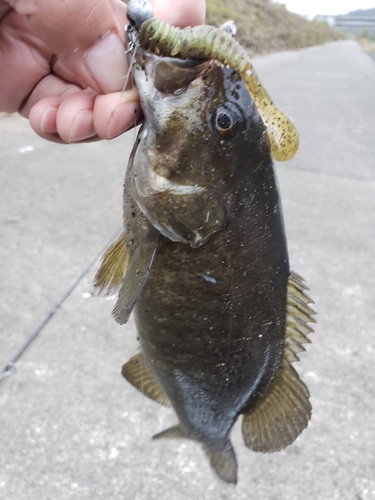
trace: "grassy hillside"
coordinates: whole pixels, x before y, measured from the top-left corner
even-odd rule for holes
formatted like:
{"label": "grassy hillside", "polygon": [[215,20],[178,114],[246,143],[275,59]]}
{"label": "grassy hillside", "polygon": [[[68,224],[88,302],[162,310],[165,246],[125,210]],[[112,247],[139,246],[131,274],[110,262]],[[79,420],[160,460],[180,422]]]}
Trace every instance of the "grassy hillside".
{"label": "grassy hillside", "polygon": [[247,48],[251,54],[262,54],[273,51],[292,49],[325,43],[325,42],[345,38],[344,34],[332,29],[325,23],[314,21],[309,21],[298,15],[290,12],[281,4],[273,3],[269,0],[207,0],[207,23],[217,26],[230,19],[235,21],[237,28],[237,40]]}
{"label": "grassy hillside", "polygon": [[358,42],[361,46],[363,50],[371,55],[374,60],[375,60],[375,38],[371,37],[359,37],[357,40]]}

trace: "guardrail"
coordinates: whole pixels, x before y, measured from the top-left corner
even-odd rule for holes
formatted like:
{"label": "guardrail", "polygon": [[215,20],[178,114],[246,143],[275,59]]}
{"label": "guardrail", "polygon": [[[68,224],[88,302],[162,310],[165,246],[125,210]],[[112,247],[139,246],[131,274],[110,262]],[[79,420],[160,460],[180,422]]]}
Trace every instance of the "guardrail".
{"label": "guardrail", "polygon": [[352,17],[335,16],[333,24],[335,28],[342,30],[348,33],[356,35],[360,35],[364,30],[368,30],[368,32],[371,36],[375,36],[375,18],[362,17],[364,18],[352,16]]}

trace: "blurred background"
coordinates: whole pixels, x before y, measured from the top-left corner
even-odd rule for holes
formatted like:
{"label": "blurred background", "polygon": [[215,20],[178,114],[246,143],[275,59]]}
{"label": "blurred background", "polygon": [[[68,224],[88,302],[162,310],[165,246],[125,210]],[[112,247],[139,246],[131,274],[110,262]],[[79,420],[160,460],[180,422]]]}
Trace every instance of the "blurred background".
{"label": "blurred background", "polygon": [[237,39],[254,55],[264,54],[273,51],[293,49],[311,46],[348,37],[356,38],[366,45],[367,50],[374,52],[375,30],[375,11],[374,2],[370,0],[355,1],[319,0],[291,0],[287,2],[281,2],[265,0],[207,0],[207,23],[217,25],[229,19],[233,19],[237,27]]}

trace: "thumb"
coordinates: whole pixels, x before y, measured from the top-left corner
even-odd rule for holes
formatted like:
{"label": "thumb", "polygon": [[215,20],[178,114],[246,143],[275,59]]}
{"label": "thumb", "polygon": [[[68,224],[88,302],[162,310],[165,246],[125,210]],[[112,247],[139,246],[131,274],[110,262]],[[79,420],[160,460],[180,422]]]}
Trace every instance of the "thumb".
{"label": "thumb", "polygon": [[204,23],[206,10],[206,4],[205,0],[196,0],[189,2],[185,0],[151,0],[155,17],[167,23],[183,28],[189,26],[193,26]]}
{"label": "thumb", "polygon": [[41,40],[55,56],[53,72],[69,81],[77,83],[83,88],[90,87],[98,91],[106,93],[122,89],[124,76],[127,69],[127,60],[124,47],[124,27],[127,23],[126,12],[126,5],[119,0],[67,0],[63,1],[39,0],[9,0],[13,7],[19,14],[26,16],[31,32]]}

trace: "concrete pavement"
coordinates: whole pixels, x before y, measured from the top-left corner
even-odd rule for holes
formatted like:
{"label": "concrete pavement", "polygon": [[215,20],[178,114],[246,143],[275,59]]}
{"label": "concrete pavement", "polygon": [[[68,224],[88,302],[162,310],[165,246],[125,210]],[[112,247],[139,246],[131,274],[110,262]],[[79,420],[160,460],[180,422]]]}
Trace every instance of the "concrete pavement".
{"label": "concrete pavement", "polygon": [[[238,425],[232,432],[239,462],[239,483],[236,488],[222,483],[214,476],[198,444],[182,441],[151,442],[150,436],[177,422],[173,412],[145,399],[120,377],[121,365],[136,352],[137,344],[133,322],[120,328],[110,315],[114,300],[87,297],[88,283],[84,278],[16,364],[18,372],[0,381],[0,498],[6,500],[99,500],[222,500],[226,499],[287,500],[367,500],[375,498],[375,307],[375,99],[375,64],[353,41],[347,41],[257,58],[254,65],[277,105],[293,117],[301,134],[301,149],[293,161],[277,165],[292,267],[306,278],[319,315],[313,342],[296,367],[310,389],[314,415],[308,428],[292,446],[279,453],[267,455],[252,453],[243,446]],[[35,136],[24,119],[14,116],[0,119],[0,370],[89,265],[103,246],[121,226],[122,184],[128,155],[134,139],[134,132],[109,142],[69,146],[53,145]]]}

